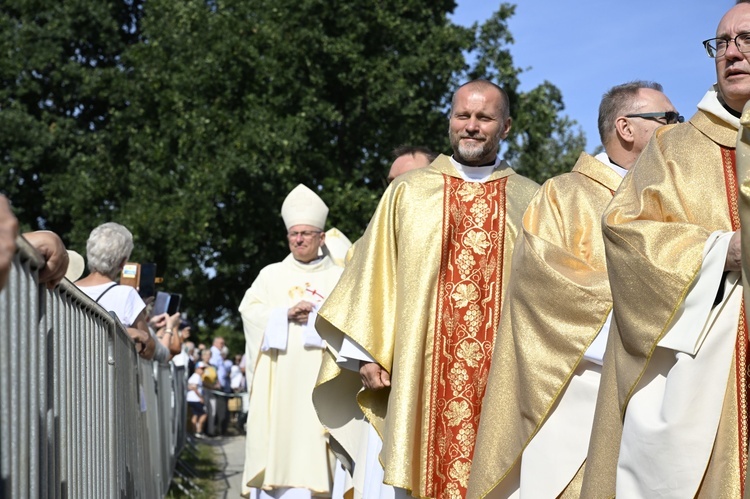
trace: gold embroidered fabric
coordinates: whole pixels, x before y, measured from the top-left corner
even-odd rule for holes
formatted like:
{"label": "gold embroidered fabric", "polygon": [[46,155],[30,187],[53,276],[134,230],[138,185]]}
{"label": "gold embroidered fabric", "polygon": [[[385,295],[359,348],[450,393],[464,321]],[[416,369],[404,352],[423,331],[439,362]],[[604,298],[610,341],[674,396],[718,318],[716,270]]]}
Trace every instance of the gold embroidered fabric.
{"label": "gold embroidered fabric", "polygon": [[[390,389],[373,392],[366,389],[358,394],[359,406],[383,439],[383,450],[380,457],[385,469],[385,483],[409,490],[417,497],[430,497],[427,487],[427,462],[435,456],[429,453],[428,444],[435,428],[430,428],[430,396],[433,392],[432,379],[440,379],[447,384],[447,375],[435,378],[432,371],[437,311],[438,285],[442,259],[445,176],[459,177],[448,156],[441,156],[429,167],[412,171],[397,178],[386,191],[363,237],[356,243],[354,253],[336,288],[320,311],[317,326],[322,336],[333,344],[341,344],[341,334],[347,335],[361,346],[391,374],[392,385]],[[505,181],[505,225],[502,244],[503,254],[494,255],[505,279],[509,268],[513,243],[519,231],[523,212],[538,187],[535,183],[516,174],[504,162],[491,176],[488,182]],[[316,390],[325,389],[346,399],[358,396],[355,391],[335,388],[345,385],[344,379],[360,378],[355,371],[340,371],[337,376],[332,370]],[[338,418],[357,418],[356,414],[337,414]],[[324,425],[328,426],[324,415],[318,410]]]}
{"label": "gold embroidered fabric", "polygon": [[603,217],[603,225],[611,290],[614,298],[614,320],[605,357],[595,419],[584,478],[582,497],[614,497],[616,470],[622,426],[622,418],[628,402],[656,346],[677,312],[701,266],[704,245],[712,231],[732,231],[721,147],[734,148],[737,138],[736,129],[714,116],[699,110],[688,123],[659,128],[632,170],[625,178]]}
{"label": "gold embroidered fabric", "polygon": [[484,497],[505,478],[545,419],[581,360],[584,353],[603,325],[611,306],[601,226],[601,216],[622,179],[610,168],[586,153],[582,153],[572,171],[547,181],[532,200],[524,216],[522,234],[516,242],[510,278],[481,417],[469,488],[468,498]]}

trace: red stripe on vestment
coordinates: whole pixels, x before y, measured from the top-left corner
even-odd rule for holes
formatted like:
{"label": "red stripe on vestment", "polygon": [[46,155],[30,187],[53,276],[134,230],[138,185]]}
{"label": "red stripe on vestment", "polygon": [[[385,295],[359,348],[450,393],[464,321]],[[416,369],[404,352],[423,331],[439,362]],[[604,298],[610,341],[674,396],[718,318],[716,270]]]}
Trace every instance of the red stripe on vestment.
{"label": "red stripe on vestment", "polygon": [[485,391],[500,314],[506,209],[505,191],[507,178],[484,183],[471,183],[445,175],[441,264],[438,282],[429,411],[428,457],[425,470],[426,490],[430,498],[456,498],[465,496],[478,426],[482,399]]}
{"label": "red stripe on vestment", "polygon": [[[741,491],[744,495],[745,481],[747,473],[748,451],[748,420],[750,400],[748,390],[748,376],[747,363],[749,342],[744,303],[743,299],[738,324],[738,332],[735,347],[735,376],[737,391],[739,465],[741,485]],[[722,159],[726,188],[726,192],[730,218],[733,232],[740,229],[740,221],[738,203],[738,188],[736,168],[736,151],[732,149],[722,147]]]}

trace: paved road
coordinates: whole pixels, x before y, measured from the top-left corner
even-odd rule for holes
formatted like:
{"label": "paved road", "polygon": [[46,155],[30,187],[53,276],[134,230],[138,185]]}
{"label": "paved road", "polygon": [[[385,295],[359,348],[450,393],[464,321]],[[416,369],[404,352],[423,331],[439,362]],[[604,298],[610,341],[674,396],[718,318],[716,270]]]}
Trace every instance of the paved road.
{"label": "paved road", "polygon": [[245,435],[233,436],[219,437],[211,439],[205,439],[204,442],[208,443],[216,448],[217,462],[220,471],[217,477],[217,491],[216,498],[229,499],[235,499],[240,498],[245,449]]}

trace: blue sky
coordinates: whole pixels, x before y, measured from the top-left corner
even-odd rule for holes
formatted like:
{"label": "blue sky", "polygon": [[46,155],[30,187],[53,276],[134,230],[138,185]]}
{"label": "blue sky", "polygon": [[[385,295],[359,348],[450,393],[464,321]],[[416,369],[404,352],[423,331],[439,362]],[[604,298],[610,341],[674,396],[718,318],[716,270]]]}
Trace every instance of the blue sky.
{"label": "blue sky", "polygon": [[[600,143],[596,123],[601,96],[611,86],[635,79],[653,80],[663,84],[665,92],[680,113],[688,118],[694,114],[698,101],[715,81],[714,63],[705,53],[700,41],[714,36],[717,24],[725,12],[735,4],[735,0],[630,0],[626,2],[607,0],[562,0],[508,0],[516,5],[516,12],[508,24],[515,41],[510,50],[516,66],[526,69],[520,76],[522,90],[529,90],[545,80],[550,81],[562,91],[566,114],[581,126],[587,138],[586,151],[591,152]],[[457,0],[457,7],[452,18],[455,23],[463,25],[484,21],[497,9],[501,2],[484,0]]]}

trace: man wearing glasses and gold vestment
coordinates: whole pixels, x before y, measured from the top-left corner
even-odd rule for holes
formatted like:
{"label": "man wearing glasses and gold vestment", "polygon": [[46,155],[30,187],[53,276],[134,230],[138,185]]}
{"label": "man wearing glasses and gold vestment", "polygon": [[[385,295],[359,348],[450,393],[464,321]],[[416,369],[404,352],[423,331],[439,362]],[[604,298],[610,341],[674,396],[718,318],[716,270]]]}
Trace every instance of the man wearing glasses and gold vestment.
{"label": "man wearing glasses and gold vestment", "polygon": [[612,308],[601,227],[601,216],[627,172],[631,168],[657,128],[683,121],[657,82],[633,81],[612,88],[604,94],[599,109],[599,133],[605,151],[595,156],[582,152],[572,171],[548,180],[532,200],[524,216],[522,230],[516,243],[508,288],[482,412],[470,482],[468,497],[509,497],[517,493],[524,497],[577,497],[580,492],[583,464],[587,451]]}
{"label": "man wearing glasses and gold vestment", "polygon": [[614,305],[615,324],[609,337],[581,497],[703,497],[742,498],[747,474],[748,427],[747,324],[742,304],[736,151],[740,114],[750,94],[750,3],[742,2],[731,8],[719,22],[715,37],[702,42],[709,56],[715,59],[717,82],[698,104],[698,112],[686,123],[658,130],[615,196],[603,217],[607,262]]}

